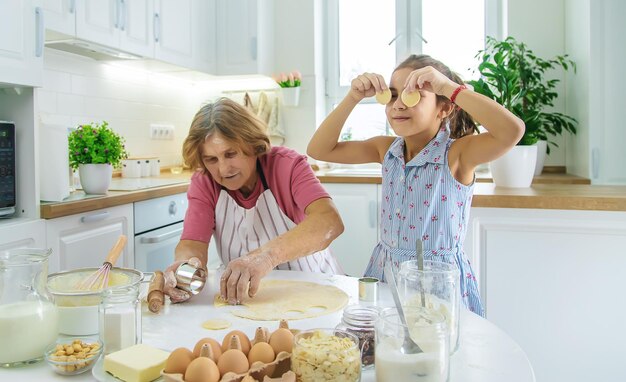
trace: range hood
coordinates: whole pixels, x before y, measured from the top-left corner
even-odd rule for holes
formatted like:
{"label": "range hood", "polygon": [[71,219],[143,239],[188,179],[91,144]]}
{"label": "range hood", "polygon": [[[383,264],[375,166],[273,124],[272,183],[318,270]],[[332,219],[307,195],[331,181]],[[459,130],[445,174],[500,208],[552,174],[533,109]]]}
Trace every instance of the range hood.
{"label": "range hood", "polygon": [[143,57],[132,54],[87,41],[75,38],[71,38],[65,39],[44,42],[47,47],[83,56],[85,56],[97,60],[107,61],[112,60],[128,60],[141,59]]}

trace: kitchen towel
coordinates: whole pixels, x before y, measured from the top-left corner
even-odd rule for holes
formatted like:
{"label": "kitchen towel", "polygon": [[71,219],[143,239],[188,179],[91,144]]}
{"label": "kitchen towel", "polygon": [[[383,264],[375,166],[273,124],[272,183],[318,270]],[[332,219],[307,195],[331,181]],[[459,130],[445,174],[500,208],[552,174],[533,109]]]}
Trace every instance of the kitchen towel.
{"label": "kitchen towel", "polygon": [[39,134],[40,139],[39,152],[40,200],[45,201],[61,201],[69,196],[70,192],[69,185],[69,176],[70,170],[69,165],[68,142],[68,126],[41,124]]}

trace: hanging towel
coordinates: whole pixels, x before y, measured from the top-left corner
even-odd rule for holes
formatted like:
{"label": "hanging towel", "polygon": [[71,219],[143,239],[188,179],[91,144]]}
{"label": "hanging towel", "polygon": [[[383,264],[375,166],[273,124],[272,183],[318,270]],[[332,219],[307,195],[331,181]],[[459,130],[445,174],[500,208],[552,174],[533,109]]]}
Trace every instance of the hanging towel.
{"label": "hanging towel", "polygon": [[267,123],[269,119],[269,115],[271,111],[271,105],[269,101],[268,95],[264,92],[260,92],[259,95],[258,103],[257,108],[257,116],[263,121]]}
{"label": "hanging towel", "polygon": [[270,136],[270,140],[273,145],[281,145],[284,143],[286,136],[284,128],[281,122],[280,107],[279,97],[275,97],[272,104],[267,123],[268,125],[268,132]]}

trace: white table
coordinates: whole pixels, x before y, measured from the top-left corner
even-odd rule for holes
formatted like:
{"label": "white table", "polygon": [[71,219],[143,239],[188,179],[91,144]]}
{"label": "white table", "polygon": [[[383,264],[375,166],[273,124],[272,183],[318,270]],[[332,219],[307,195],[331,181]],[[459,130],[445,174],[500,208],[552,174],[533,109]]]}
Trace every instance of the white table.
{"label": "white table", "polygon": [[[277,321],[258,322],[236,317],[228,312],[232,309],[238,309],[242,307],[225,307],[217,309],[212,306],[212,298],[219,288],[217,273],[210,272],[207,285],[200,295],[183,304],[167,305],[159,315],[151,314],[144,306],[143,325],[143,342],[164,349],[172,349],[183,346],[192,349],[196,342],[203,337],[211,337],[220,340],[231,330],[235,328],[243,331],[252,337],[257,326],[265,326],[272,330],[277,328]],[[524,352],[509,336],[488,321],[468,311],[463,309],[461,316],[460,348],[451,358],[450,382],[534,382],[535,378],[532,368]],[[31,366],[14,369],[0,369],[0,380],[31,381],[52,381],[57,380],[86,381],[95,380],[89,372],[73,377],[64,377],[54,373],[48,365],[43,362]],[[267,278],[286,279],[308,281],[334,285],[343,290],[350,296],[350,304],[358,303],[358,284],[356,278],[341,276],[328,276],[310,273],[290,271],[274,271]],[[332,314],[312,319],[297,320],[289,322],[291,328],[304,329],[327,327],[335,327],[339,322],[343,312],[339,311]],[[204,321],[216,318],[226,319],[232,322],[231,328],[217,331],[208,331],[200,326]],[[375,304],[384,307],[393,305],[390,293],[385,284],[380,284],[379,289],[379,301]],[[375,373],[373,369],[362,372],[362,382],[375,382]]]}

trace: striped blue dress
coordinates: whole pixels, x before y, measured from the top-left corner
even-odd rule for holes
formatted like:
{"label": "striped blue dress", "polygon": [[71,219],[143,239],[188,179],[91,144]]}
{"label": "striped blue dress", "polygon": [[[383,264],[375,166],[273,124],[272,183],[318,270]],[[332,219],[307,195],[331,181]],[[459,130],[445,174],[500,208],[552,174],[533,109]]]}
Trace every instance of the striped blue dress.
{"label": "striped blue dress", "polygon": [[416,256],[415,245],[418,236],[423,242],[424,256],[425,260],[439,261],[457,265],[460,270],[460,287],[463,304],[474,313],[484,316],[484,310],[480,298],[476,279],[470,263],[463,250],[463,244],[467,229],[474,185],[467,186],[460,183],[451,174],[448,164],[448,151],[454,139],[450,138],[449,131],[444,128],[426,146],[423,150],[406,164],[404,158],[404,140],[400,136],[393,142],[385,156],[382,167],[381,239],[374,250],[364,275],[384,279],[384,265],[390,259],[397,268],[402,261],[414,260]]}

